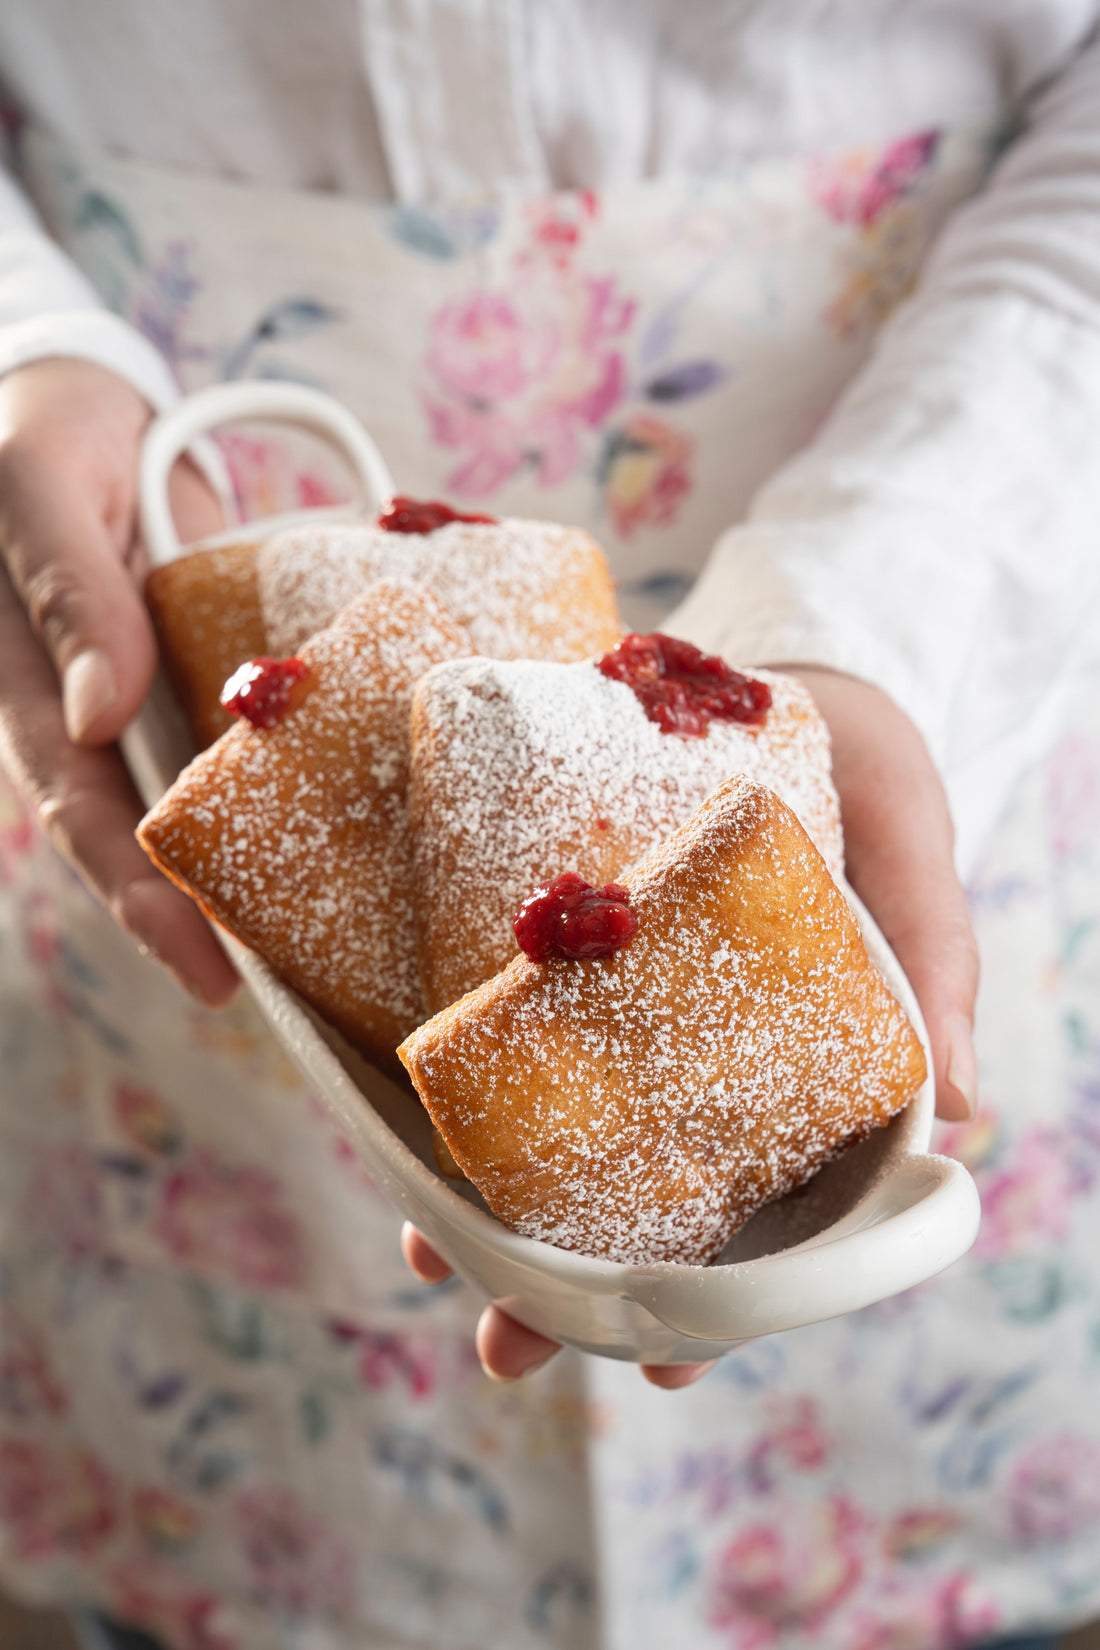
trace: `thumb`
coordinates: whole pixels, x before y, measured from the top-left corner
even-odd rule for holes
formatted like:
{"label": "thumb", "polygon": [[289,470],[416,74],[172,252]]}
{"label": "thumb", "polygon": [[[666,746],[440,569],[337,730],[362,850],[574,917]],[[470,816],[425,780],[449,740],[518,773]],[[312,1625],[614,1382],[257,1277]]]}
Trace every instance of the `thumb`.
{"label": "thumb", "polygon": [[137,711],[147,691],[155,665],[155,643],[140,595],[121,556],[128,545],[120,547],[90,493],[76,481],[44,469],[30,457],[11,484],[5,486],[3,531],[4,549],[13,583],[59,675],[66,731],[73,742],[96,745],[114,740]]}

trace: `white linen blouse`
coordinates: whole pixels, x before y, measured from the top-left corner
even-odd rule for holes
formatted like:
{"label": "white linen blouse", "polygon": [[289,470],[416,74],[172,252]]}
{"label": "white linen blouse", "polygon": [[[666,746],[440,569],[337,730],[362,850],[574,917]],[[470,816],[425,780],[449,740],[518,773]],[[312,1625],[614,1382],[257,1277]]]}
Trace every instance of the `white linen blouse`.
{"label": "white linen blouse", "polygon": [[[944,770],[969,859],[1013,777],[1041,747],[1096,633],[1100,605],[1100,46],[1096,0],[313,0],[42,0],[0,7],[0,79],[11,110],[81,148],[251,181],[413,203],[574,187],[607,188],[651,177],[718,174],[746,159],[867,142],[926,126],[1000,127],[1011,140],[986,189],[953,217],[928,260],[917,289],[882,332],[872,356],[812,442],[763,487],[742,522],[732,524],[671,626],[745,663],[804,660],[852,672],[880,685],[912,715]],[[143,337],[113,315],[42,231],[14,181],[0,189],[0,371],[50,354],[92,358],[124,375],[158,408],[177,393],[166,365]]]}

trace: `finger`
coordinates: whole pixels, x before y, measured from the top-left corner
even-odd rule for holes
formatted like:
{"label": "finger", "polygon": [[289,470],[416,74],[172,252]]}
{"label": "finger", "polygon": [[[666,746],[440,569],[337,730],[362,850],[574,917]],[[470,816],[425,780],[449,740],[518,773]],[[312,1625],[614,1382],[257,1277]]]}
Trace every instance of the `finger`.
{"label": "finger", "polygon": [[437,1284],[451,1275],[452,1268],[412,1223],[405,1221],[401,1234],[401,1250],[406,1263],[417,1277],[426,1284]]}
{"label": "finger", "polygon": [[116,738],[141,705],[152,675],[157,651],[141,597],[123,561],[129,546],[106,521],[100,503],[84,485],[58,480],[48,450],[6,454],[0,473],[0,536],[11,581],[61,680],[65,727],[71,739],[98,745]]}
{"label": "finger", "polygon": [[955,869],[953,827],[941,782],[923,740],[910,720],[877,690],[849,679],[802,671],[834,734],[834,774],[841,803],[848,875],[856,891],[873,914],[912,985],[928,1029],[936,1081],[937,1115],[958,1122],[972,1116],[976,1101],[977,1071],[972,1029],[980,963],[965,896]]}
{"label": "finger", "polygon": [[715,1365],[716,1359],[706,1362],[690,1364],[675,1364],[660,1366],[641,1366],[641,1373],[644,1379],[652,1385],[665,1390],[678,1390],[695,1383],[708,1373]]}
{"label": "finger", "polygon": [[511,1381],[533,1372],[549,1361],[561,1349],[557,1343],[519,1323],[495,1304],[489,1304],[482,1313],[478,1325],[475,1340],[478,1356],[487,1375],[498,1381]]}
{"label": "finger", "polygon": [[192,994],[208,1004],[221,1005],[232,996],[237,984],[235,972],[198,909],[154,870],[132,834],[143,810],[116,749],[73,746],[66,735],[50,664],[33,636],[7,579],[0,577],[0,758],[33,808],[52,842],[140,946],[166,965]]}
{"label": "finger", "polygon": [[176,462],[170,474],[168,488],[169,504],[181,544],[188,545],[223,531],[226,525],[223,507],[210,483],[192,460],[185,456]]}

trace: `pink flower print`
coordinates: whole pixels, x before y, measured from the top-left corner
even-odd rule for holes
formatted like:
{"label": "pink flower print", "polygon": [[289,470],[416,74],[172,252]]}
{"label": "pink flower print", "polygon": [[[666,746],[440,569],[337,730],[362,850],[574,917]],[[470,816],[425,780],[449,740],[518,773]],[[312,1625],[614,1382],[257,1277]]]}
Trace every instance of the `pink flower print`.
{"label": "pink flower print", "polygon": [[200,1514],[193,1506],[174,1493],[156,1485],[138,1487],[132,1493],[131,1506],[133,1523],[142,1540],[151,1550],[171,1552],[188,1545],[198,1532],[201,1522]]}
{"label": "pink flower print", "polygon": [[612,279],[519,269],[509,291],[478,289],[444,305],[433,317],[425,366],[429,381],[424,401],[433,438],[441,446],[467,451],[465,460],[447,479],[451,490],[464,495],[488,495],[524,467],[533,466],[541,485],[554,486],[566,480],[583,461],[583,432],[599,427],[625,394],[626,376],[622,355],[612,344],[628,330],[636,310],[632,301],[620,297]]}
{"label": "pink flower print", "polygon": [[189,1590],[179,1571],[144,1554],[127,1558],[113,1568],[106,1579],[109,1591],[106,1603],[113,1616],[137,1624],[175,1650],[245,1650],[245,1640],[234,1631],[224,1605],[210,1595]]}
{"label": "pink flower print", "polygon": [[303,1508],[291,1490],[281,1485],[251,1487],[236,1499],[235,1518],[250,1594],[267,1608],[295,1617],[310,1613],[339,1617],[348,1614],[352,1605],[354,1568],[350,1551],[320,1520]]}
{"label": "pink flower print", "polygon": [[1040,1243],[1061,1241],[1068,1233],[1072,1204],[1073,1182],[1070,1168],[1057,1134],[1039,1127],[1022,1134],[1015,1142],[1011,1158],[1000,1170],[979,1181],[982,1201],[982,1222],[974,1253],[985,1258],[997,1258]]}
{"label": "pink flower print", "polygon": [[876,223],[885,211],[907,195],[935,158],[940,139],[938,130],[924,130],[893,141],[880,150],[856,149],[837,157],[818,157],[811,164],[810,184],[812,196],[836,222],[866,229]]}
{"label": "pink flower print", "polygon": [[56,1377],[51,1365],[48,1342],[40,1330],[7,1308],[0,1319],[0,1411],[14,1419],[25,1420],[32,1417],[61,1415],[68,1407],[68,1394]]}
{"label": "pink flower print", "polygon": [[262,1289],[302,1287],[306,1276],[304,1236],[293,1216],[282,1206],[280,1184],[263,1170],[226,1164],[204,1149],[194,1153],[162,1182],[153,1230],[171,1254],[184,1263],[223,1274],[243,1285]]}
{"label": "pink flower print", "polygon": [[25,1206],[25,1222],[28,1230],[46,1239],[72,1261],[82,1261],[99,1254],[102,1248],[99,1189],[95,1162],[90,1153],[81,1145],[66,1145],[45,1151],[30,1179]]}
{"label": "pink flower print", "polygon": [[15,1555],[22,1558],[40,1558],[59,1552],[87,1558],[114,1534],[119,1521],[119,1495],[114,1479],[92,1451],[48,1444],[30,1436],[0,1438],[0,1519]]}
{"label": "pink flower print", "polygon": [[750,1451],[747,1464],[749,1476],[755,1491],[760,1494],[772,1488],[777,1471],[785,1468],[800,1472],[811,1472],[819,1469],[826,1463],[829,1453],[829,1439],[820,1424],[815,1403],[810,1398],[799,1398],[780,1406],[775,1424],[759,1437]]}
{"label": "pink flower print", "polygon": [[290,439],[255,438],[237,430],[217,435],[217,440],[227,465],[238,511],[243,521],[299,509],[327,506],[345,500],[348,495],[335,467],[329,472],[320,458],[306,458]]}
{"label": "pink flower print", "polygon": [[849,1640],[851,1650],[954,1650],[992,1635],[998,1627],[998,1612],[990,1602],[977,1598],[972,1578],[962,1573],[955,1573],[938,1581],[922,1576],[918,1588],[887,1583],[882,1595],[876,1598],[874,1604],[856,1613]]}
{"label": "pink flower print", "polygon": [[942,1126],[935,1146],[938,1152],[956,1159],[972,1171],[982,1168],[992,1162],[1000,1143],[1001,1133],[996,1112],[980,1103],[974,1118],[966,1122]]}
{"label": "pink flower print", "polygon": [[1007,1491],[1007,1515],[1010,1534],[1017,1543],[1027,1547],[1067,1542],[1080,1532],[1100,1523],[1100,1439],[1064,1433],[1037,1439],[1019,1457],[1010,1476]]}
{"label": "pink flower print", "polygon": [[338,1339],[356,1344],[359,1350],[359,1373],[365,1387],[374,1390],[384,1389],[394,1382],[404,1386],[413,1398],[428,1397],[434,1388],[436,1369],[436,1338],[372,1331],[340,1319],[331,1321],[331,1330]]}
{"label": "pink flower print", "polygon": [[693,444],[689,437],[648,413],[637,414],[609,435],[600,470],[604,501],[619,536],[629,539],[639,528],[667,526],[675,522],[681,503],[694,485],[691,467]]}
{"label": "pink flower print", "polygon": [[556,194],[531,202],[527,208],[528,244],[519,254],[518,263],[527,264],[543,261],[559,269],[567,268],[582,242],[586,229],[599,214],[599,197],[591,191],[581,191],[569,194]]}
{"label": "pink flower print", "polygon": [[731,1641],[741,1650],[773,1644],[788,1632],[814,1633],[859,1583],[863,1568],[861,1552],[866,1520],[845,1496],[834,1495],[824,1504],[786,1503],[771,1521],[745,1527],[718,1556],[716,1572],[711,1579],[708,1619],[714,1627],[731,1630]]}
{"label": "pink flower print", "polygon": [[112,1113],[117,1128],[128,1144],[140,1153],[154,1156],[169,1155],[180,1149],[181,1137],[178,1125],[165,1103],[155,1091],[124,1080],[116,1083],[112,1097]]}

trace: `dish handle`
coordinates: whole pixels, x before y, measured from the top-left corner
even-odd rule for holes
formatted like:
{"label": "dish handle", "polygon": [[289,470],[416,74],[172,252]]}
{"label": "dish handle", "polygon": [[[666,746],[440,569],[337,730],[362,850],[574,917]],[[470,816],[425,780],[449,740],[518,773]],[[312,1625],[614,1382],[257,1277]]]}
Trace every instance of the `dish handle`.
{"label": "dish handle", "polygon": [[339,402],[315,388],[286,382],[249,381],[214,385],[190,395],[154,420],[145,437],[139,469],[139,492],[142,529],[151,562],[156,566],[175,559],[182,550],[168,503],[167,484],[171,468],[182,451],[212,430],[230,422],[258,420],[291,424],[328,440],[349,464],[360,495],[352,504],[285,514],[264,524],[268,531],[306,521],[378,512],[394,494],[393,480],[377,446],[357,418]]}
{"label": "dish handle", "polygon": [[[915,1285],[949,1266],[969,1249],[977,1234],[981,1208],[976,1186],[963,1164],[943,1156],[916,1154],[908,1157],[867,1194],[835,1237],[826,1242],[814,1240],[749,1264],[715,1265],[702,1272],[696,1289],[686,1297],[673,1276],[654,1272],[636,1282],[629,1294],[668,1328],[693,1339],[713,1341],[727,1337],[731,1304],[736,1303],[738,1321],[749,1337],[772,1333],[795,1322],[824,1319],[862,1308]],[[753,1287],[747,1296],[743,1285],[751,1271]],[[813,1312],[806,1314],[808,1291],[812,1296]]]}

